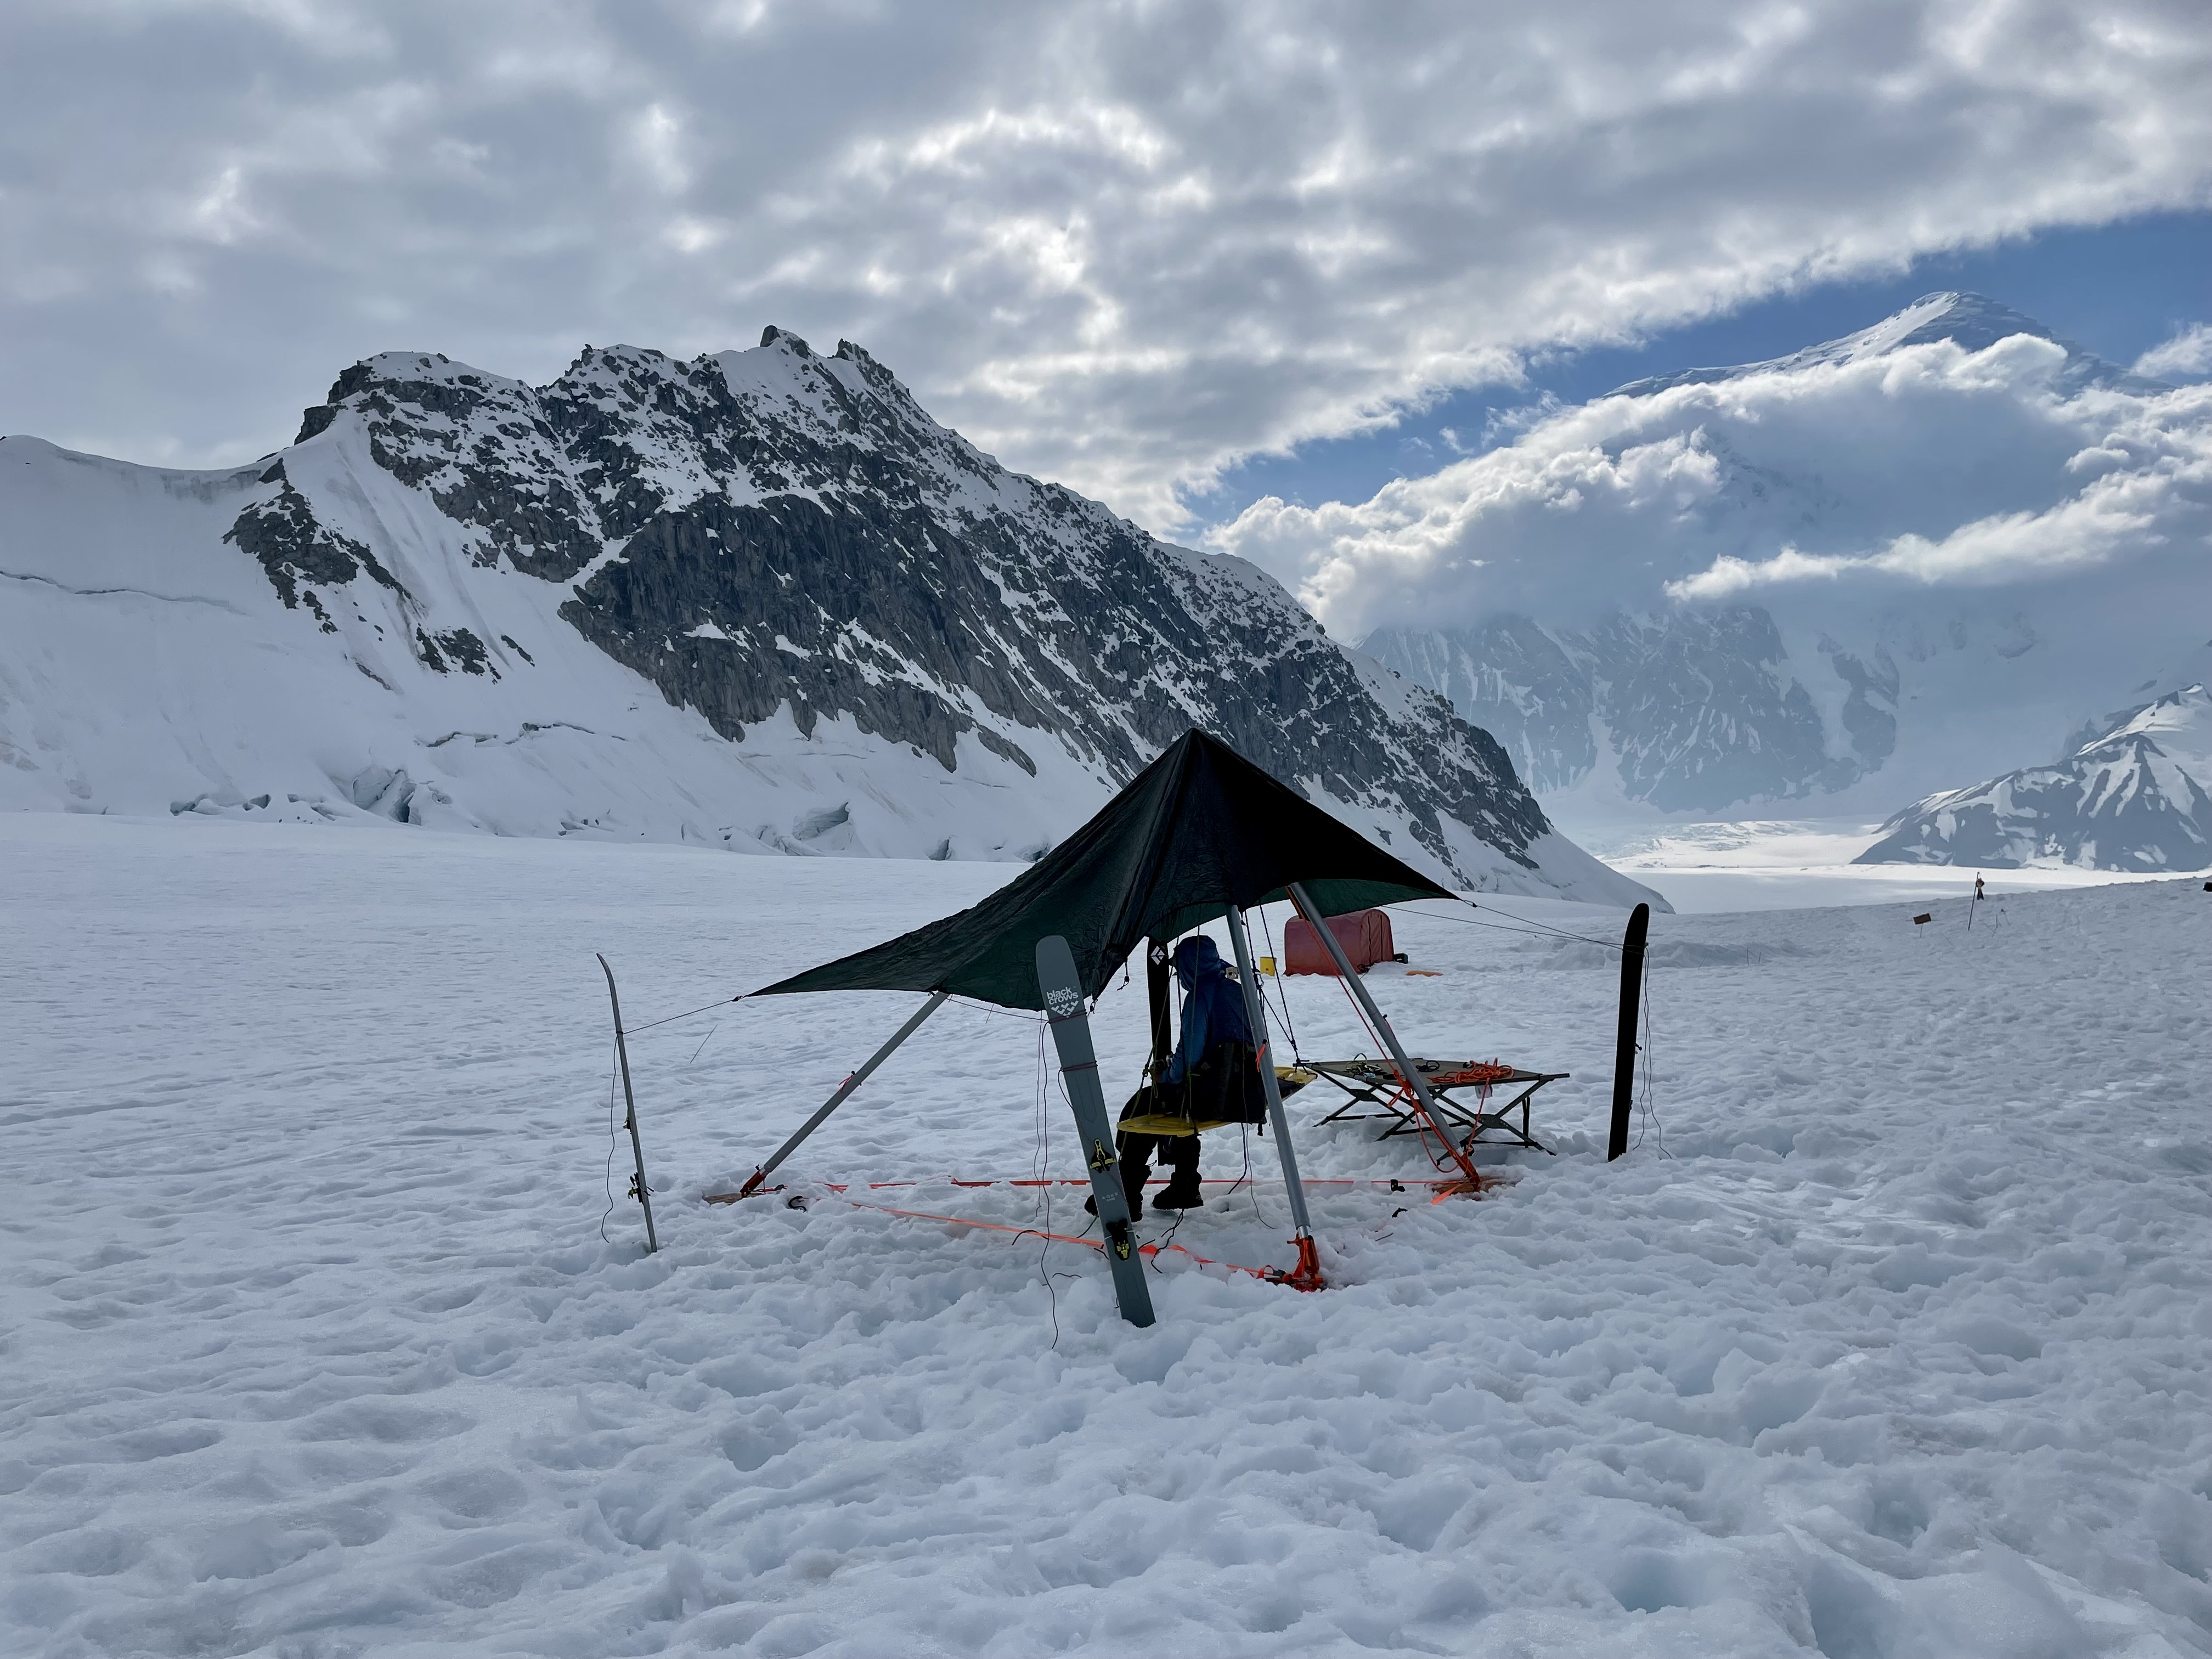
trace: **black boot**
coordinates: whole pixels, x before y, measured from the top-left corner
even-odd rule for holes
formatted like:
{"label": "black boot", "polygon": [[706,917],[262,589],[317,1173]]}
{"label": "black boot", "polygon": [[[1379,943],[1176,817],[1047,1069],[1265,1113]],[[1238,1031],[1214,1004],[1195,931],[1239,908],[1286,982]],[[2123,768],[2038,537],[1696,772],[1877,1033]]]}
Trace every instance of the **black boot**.
{"label": "black boot", "polygon": [[1178,1212],[1203,1206],[1205,1202],[1200,1190],[1198,1167],[1194,1164],[1176,1167],[1166,1187],[1152,1200],[1152,1207],[1156,1212]]}
{"label": "black boot", "polygon": [[[1129,1215],[1133,1220],[1141,1216],[1143,1210],[1143,1188],[1151,1174],[1149,1162],[1136,1162],[1126,1150],[1118,1160]],[[1087,1213],[1096,1216],[1097,1212],[1096,1194],[1085,1198],[1084,1206]]]}

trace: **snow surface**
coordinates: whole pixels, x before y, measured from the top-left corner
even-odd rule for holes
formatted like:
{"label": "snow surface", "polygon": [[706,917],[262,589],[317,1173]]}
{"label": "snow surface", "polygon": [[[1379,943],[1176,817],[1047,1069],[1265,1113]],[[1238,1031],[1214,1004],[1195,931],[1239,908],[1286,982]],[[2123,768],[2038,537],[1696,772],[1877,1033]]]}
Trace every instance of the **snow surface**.
{"label": "snow surface", "polygon": [[1882,826],[1850,818],[1677,823],[1655,833],[1648,825],[1596,823],[1576,826],[1577,839],[1597,849],[1607,865],[1661,891],[1677,911],[1716,912],[1968,898],[1977,875],[1998,874],[1998,892],[2051,890],[2160,878],[2062,864],[1996,871],[1966,862],[1956,865],[1870,865],[1854,862],[1881,836]]}
{"label": "snow surface", "polygon": [[[1955,902],[1916,929],[1907,905],[1654,918],[1650,1120],[1623,1165],[1601,1163],[1615,993],[1613,952],[1506,920],[1617,938],[1620,913],[1526,899],[1448,921],[1437,905],[1398,912],[1398,942],[1434,978],[1378,975],[1375,989],[1415,1048],[1570,1069],[1535,1114],[1559,1156],[1498,1157],[1518,1182],[1476,1203],[1317,1187],[1313,1202],[1333,1289],[1315,1296],[1170,1266],[1149,1332],[1121,1324],[1093,1254],[816,1200],[711,1207],[914,1004],[866,994],[738,1006],[640,1034],[634,1059],[665,1249],[646,1257],[635,1206],[606,1200],[610,1042],[594,949],[614,961],[634,1027],[875,939],[981,896],[1006,866],[714,857],[698,849],[183,818],[155,823],[40,813],[6,815],[0,1110],[14,1158],[0,1373],[0,1652],[30,1654],[1384,1654],[2154,1656],[2212,1651],[2212,1133],[2205,1121],[2212,899],[2195,879],[1998,897],[1968,931]],[[1065,1106],[1041,1091],[1034,1021],[957,1006],[939,1015],[787,1169],[799,1182],[1071,1170]],[[1184,1222],[1179,1242],[1231,1261],[1285,1258],[1282,1191],[1266,1182]],[[1310,1174],[1416,1176],[1420,1158],[1291,1103]],[[1364,1048],[1332,981],[1286,986],[1305,1054]],[[1129,1080],[1143,1042],[1141,990],[1115,988],[1097,1018],[1109,1078]],[[1029,1195],[931,1185],[892,1194],[904,1206],[1027,1224]],[[1207,1173],[1237,1175],[1243,1154],[1216,1138]]]}

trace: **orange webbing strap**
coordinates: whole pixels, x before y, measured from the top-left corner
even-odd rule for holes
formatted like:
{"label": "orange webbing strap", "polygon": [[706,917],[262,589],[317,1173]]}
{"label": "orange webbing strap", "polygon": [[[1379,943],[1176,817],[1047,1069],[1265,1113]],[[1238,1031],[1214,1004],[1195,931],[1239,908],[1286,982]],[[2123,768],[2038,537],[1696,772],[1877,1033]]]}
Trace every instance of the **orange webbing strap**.
{"label": "orange webbing strap", "polygon": [[[1103,1252],[1106,1247],[1103,1240],[1049,1232],[1033,1227],[1023,1227],[874,1205],[848,1199],[846,1202],[899,1218],[921,1219],[1080,1245]],[[1297,1288],[1308,1288],[1295,1282],[1305,1267],[1310,1241],[1302,1241],[1300,1267],[1286,1273],[1215,1261],[1176,1244],[1140,1244],[1139,1255],[1158,1256],[1164,1249],[1177,1253],[1202,1266],[1217,1267],[1273,1282],[1293,1284]]]}
{"label": "orange webbing strap", "polygon": [[[929,1180],[903,1180],[860,1184],[856,1189],[875,1191],[944,1185],[963,1188],[1071,1187],[1090,1191],[1093,1183],[1086,1178],[966,1179],[947,1176]],[[1415,1177],[1305,1177],[1304,1185],[1401,1190],[1406,1188],[1457,1185],[1455,1182]],[[781,1185],[754,1189],[752,1193],[732,1192],[702,1194],[703,1202],[720,1205],[735,1204],[744,1198],[764,1196],[786,1190]],[[1240,1187],[1254,1184],[1247,1176],[1203,1179],[1200,1186]],[[805,1184],[842,1194],[855,1188],[855,1183],[817,1182]],[[1154,1177],[1148,1185],[1165,1185],[1166,1177]]]}

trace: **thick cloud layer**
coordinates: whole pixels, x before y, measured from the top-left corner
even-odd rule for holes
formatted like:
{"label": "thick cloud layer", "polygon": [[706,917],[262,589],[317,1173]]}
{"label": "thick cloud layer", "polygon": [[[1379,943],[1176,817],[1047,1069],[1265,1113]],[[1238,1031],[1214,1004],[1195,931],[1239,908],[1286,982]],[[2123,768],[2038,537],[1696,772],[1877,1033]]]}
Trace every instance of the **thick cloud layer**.
{"label": "thick cloud layer", "polygon": [[[1020,467],[1061,477],[1163,528],[1179,521],[1190,488],[1238,454],[1352,429],[1438,388],[1512,376],[1524,349],[1622,337],[1809,278],[1895,267],[1927,249],[2212,198],[2212,34],[2198,0],[1832,0],[1825,5],[1679,0],[1534,9],[1498,0],[1378,7],[981,3],[890,9],[860,3],[431,3],[431,0],[31,0],[0,18],[0,426],[144,459],[227,461],[276,444],[339,366],[386,347],[438,349],[500,372],[548,379],[585,340],[691,351],[750,343],[764,322],[864,341],[943,416]],[[1681,446],[1643,458],[1694,495],[1700,460]]]}
{"label": "thick cloud layer", "polygon": [[[1251,507],[1215,538],[1291,580],[1331,627],[1356,635],[1382,622],[1433,627],[1514,611],[1574,623],[1608,609],[1735,599],[1880,609],[1935,588],[2025,590],[2086,574],[2128,589],[2148,619],[2156,592],[2203,601],[2212,520],[2212,386],[2153,393],[2094,388],[2069,398],[2057,383],[2066,354],[2053,343],[2020,334],[1977,353],[1945,341],[1840,363],[1770,372],[1550,412],[1508,445],[1422,478],[1394,483],[1366,502],[1299,508],[1271,498]],[[2197,609],[2184,629],[2208,626]]]}

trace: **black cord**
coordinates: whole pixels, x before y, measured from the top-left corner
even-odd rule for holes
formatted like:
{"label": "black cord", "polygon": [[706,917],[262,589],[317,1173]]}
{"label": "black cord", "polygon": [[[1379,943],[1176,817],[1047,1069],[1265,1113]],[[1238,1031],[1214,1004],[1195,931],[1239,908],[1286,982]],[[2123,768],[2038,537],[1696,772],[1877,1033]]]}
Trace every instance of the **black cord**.
{"label": "black cord", "polygon": [[1620,943],[1590,938],[1556,927],[1532,918],[1522,918],[1504,911],[1492,905],[1479,906],[1473,901],[1467,901],[1470,908],[1487,908],[1493,914],[1505,917],[1509,921],[1565,939],[1596,945],[1619,951],[1624,948]]}
{"label": "black cord", "polygon": [[[1416,912],[1425,918],[1440,920],[1509,932],[1524,933],[1531,937],[1551,937],[1587,944],[1617,951],[1625,948],[1619,943],[1569,933],[1537,922],[1529,921],[1528,926],[1514,927],[1445,913]],[[1528,920],[1514,917],[1511,921],[1521,921]],[[1510,915],[1498,910],[1498,915]]]}
{"label": "black cord", "polygon": [[1635,1146],[1640,1148],[1646,1123],[1654,1135],[1655,1147],[1661,1157],[1671,1159],[1673,1156],[1663,1146],[1663,1124],[1653,1098],[1655,1085],[1655,1069],[1652,1054],[1651,1001],[1649,990],[1650,963],[1647,956],[1643,969],[1643,989],[1640,1000],[1644,1039],[1638,1054],[1642,1063],[1640,1121]]}
{"label": "black cord", "polygon": [[603,1243],[611,1243],[605,1232],[605,1224],[615,1210],[617,1201],[611,1189],[611,1171],[618,1146],[617,1131],[614,1110],[614,1103],[617,1078],[616,1065],[618,1055],[617,1048],[611,1048],[611,1065],[608,1096],[609,1148],[602,1187],[608,1203],[599,1226]]}
{"label": "black cord", "polygon": [[1044,1019],[1041,1012],[1011,1009],[955,995],[947,995],[952,1005],[994,1017],[1012,1018],[1044,1024]]}
{"label": "black cord", "polygon": [[679,1014],[670,1016],[627,1029],[624,1035],[632,1037],[659,1026],[694,1017],[703,1012],[743,1000],[753,994],[739,994]]}
{"label": "black cord", "polygon": [[1237,1180],[1224,1195],[1224,1199],[1231,1199],[1240,1186],[1246,1188],[1256,1218],[1263,1227],[1268,1225],[1257,1200],[1256,1184],[1250,1182],[1250,1125],[1240,1122],[1240,1137],[1243,1142],[1243,1168]]}
{"label": "black cord", "polygon": [[1175,1238],[1188,1211],[1179,1211],[1165,1235],[1153,1242],[1154,1253],[1151,1265],[1155,1273],[1164,1277],[1164,1269],[1159,1265],[1161,1255],[1173,1246]]}
{"label": "black cord", "polygon": [[[1276,961],[1276,993],[1278,1003],[1282,1010],[1286,1032],[1290,1038],[1294,1061],[1303,1063],[1297,1039],[1287,1002],[1286,963],[1283,957],[1276,955],[1275,946],[1265,908],[1261,908],[1264,937],[1267,942],[1269,956]],[[1266,988],[1261,987],[1263,1005]]]}

